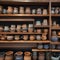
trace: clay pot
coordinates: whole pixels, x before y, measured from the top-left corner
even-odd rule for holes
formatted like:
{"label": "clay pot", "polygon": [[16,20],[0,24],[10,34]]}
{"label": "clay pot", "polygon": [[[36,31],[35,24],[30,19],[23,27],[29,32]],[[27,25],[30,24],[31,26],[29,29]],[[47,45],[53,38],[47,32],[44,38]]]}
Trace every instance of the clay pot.
{"label": "clay pot", "polygon": [[24,14],[24,7],[19,7],[19,12],[20,14]]}
{"label": "clay pot", "polygon": [[31,41],[35,39],[35,36],[34,35],[30,35],[30,39]]}
{"label": "clay pot", "polygon": [[13,8],[10,6],[8,6],[7,12],[8,14],[12,14],[13,12]]}
{"label": "clay pot", "polygon": [[18,8],[16,7],[14,7],[13,13],[16,14],[18,14]]}
{"label": "clay pot", "polygon": [[31,12],[30,7],[26,7],[25,12],[26,14],[30,14]]}
{"label": "clay pot", "polygon": [[40,35],[36,35],[36,39],[39,40],[41,40],[41,36]]}
{"label": "clay pot", "polygon": [[13,60],[13,51],[10,51],[6,52],[5,56],[5,60]]}
{"label": "clay pot", "polygon": [[54,42],[58,41],[58,37],[57,36],[53,36],[52,35],[51,40]]}
{"label": "clay pot", "polygon": [[7,40],[13,40],[13,36],[7,36]]}
{"label": "clay pot", "polygon": [[25,52],[24,55],[24,60],[31,60],[31,53],[29,52]]}
{"label": "clay pot", "polygon": [[48,29],[44,29],[44,33],[48,33]]}
{"label": "clay pot", "polygon": [[28,40],[28,35],[23,35],[23,40]]}
{"label": "clay pot", "polygon": [[28,28],[28,32],[33,32],[34,29],[32,28]]}
{"label": "clay pot", "polygon": [[60,36],[60,32],[58,32],[59,37]]}
{"label": "clay pot", "polygon": [[42,35],[42,40],[46,40],[47,38],[47,36],[46,35]]}
{"label": "clay pot", "polygon": [[43,15],[47,15],[48,13],[47,14],[47,9],[43,9]]}
{"label": "clay pot", "polygon": [[5,40],[6,39],[6,35],[1,35],[1,40]]}
{"label": "clay pot", "polygon": [[21,25],[17,25],[17,29],[16,27],[17,32],[20,32],[21,30]]}
{"label": "clay pot", "polygon": [[15,35],[15,40],[19,40],[20,38],[20,36],[19,35]]}
{"label": "clay pot", "polygon": [[41,25],[41,21],[36,21],[36,25]]}
{"label": "clay pot", "polygon": [[3,8],[4,7],[0,6],[0,15],[2,12]]}
{"label": "clay pot", "polygon": [[7,32],[9,31],[9,26],[4,26],[4,31]]}
{"label": "clay pot", "polygon": [[37,33],[41,33],[41,29],[37,29],[36,31]]}
{"label": "clay pot", "polygon": [[0,26],[0,32],[4,31],[3,30],[3,26]]}
{"label": "clay pot", "polygon": [[23,52],[19,51],[20,52],[16,52],[15,55],[15,60],[23,60]]}
{"label": "clay pot", "polygon": [[37,14],[42,14],[42,12],[41,8],[38,8],[37,10]]}

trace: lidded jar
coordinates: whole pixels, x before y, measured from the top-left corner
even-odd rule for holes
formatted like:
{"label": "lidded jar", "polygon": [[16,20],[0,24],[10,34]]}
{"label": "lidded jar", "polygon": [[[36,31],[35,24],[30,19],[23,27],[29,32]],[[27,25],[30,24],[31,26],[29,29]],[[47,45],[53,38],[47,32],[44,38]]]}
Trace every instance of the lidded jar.
{"label": "lidded jar", "polygon": [[19,51],[14,54],[15,58],[15,60],[23,60],[23,52]]}
{"label": "lidded jar", "polygon": [[31,52],[25,52],[24,55],[24,60],[31,60]]}
{"label": "lidded jar", "polygon": [[22,7],[19,7],[19,14],[24,14],[24,7],[20,6]]}
{"label": "lidded jar", "polygon": [[13,13],[16,14],[18,14],[18,8],[16,7],[14,7]]}
{"label": "lidded jar", "polygon": [[23,35],[23,40],[28,40],[28,35]]}
{"label": "lidded jar", "polygon": [[13,12],[13,8],[10,6],[8,6],[7,11],[8,14],[12,14]]}
{"label": "lidded jar", "polygon": [[42,14],[42,12],[41,8],[38,8],[37,10],[37,14]]}
{"label": "lidded jar", "polygon": [[47,14],[47,9],[43,9],[43,15],[47,15],[48,13]]}
{"label": "lidded jar", "polygon": [[0,15],[2,12],[3,8],[4,7],[0,6]]}
{"label": "lidded jar", "polygon": [[25,12],[26,14],[30,14],[31,12],[31,11],[30,7],[26,7]]}
{"label": "lidded jar", "polygon": [[5,60],[13,60],[13,51],[9,51],[5,53]]}
{"label": "lidded jar", "polygon": [[43,49],[43,44],[38,44],[38,49]]}
{"label": "lidded jar", "polygon": [[35,39],[35,35],[30,35],[30,39],[31,41]]}

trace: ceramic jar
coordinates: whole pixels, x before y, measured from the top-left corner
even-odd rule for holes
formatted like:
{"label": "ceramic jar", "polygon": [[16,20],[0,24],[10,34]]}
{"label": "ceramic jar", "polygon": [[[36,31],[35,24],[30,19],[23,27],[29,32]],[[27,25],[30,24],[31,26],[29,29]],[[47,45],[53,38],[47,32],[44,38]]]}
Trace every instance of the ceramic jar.
{"label": "ceramic jar", "polygon": [[36,39],[39,40],[41,40],[41,36],[40,35],[36,35]]}
{"label": "ceramic jar", "polygon": [[29,24],[28,27],[29,28],[33,28],[33,24]]}
{"label": "ceramic jar", "polygon": [[38,21],[37,19],[36,24],[37,25],[41,25],[41,21]]}
{"label": "ceramic jar", "polygon": [[7,11],[8,14],[12,14],[13,12],[13,8],[10,6],[8,6]]}
{"label": "ceramic jar", "polygon": [[27,26],[28,25],[24,24],[22,26],[22,32],[27,32]]}
{"label": "ceramic jar", "polygon": [[36,14],[36,9],[32,9],[32,14]]}
{"label": "ceramic jar", "polygon": [[37,10],[37,14],[42,14],[42,12],[41,8],[38,8]]}
{"label": "ceramic jar", "polygon": [[48,44],[44,44],[44,49],[49,49],[49,45]]}
{"label": "ceramic jar", "polygon": [[37,29],[36,31],[37,33],[41,33],[42,32],[41,29]]}
{"label": "ceramic jar", "polygon": [[53,24],[51,25],[56,26],[57,25],[56,21],[53,21]]}
{"label": "ceramic jar", "polygon": [[3,9],[3,14],[6,14],[7,13],[7,9]]}
{"label": "ceramic jar", "polygon": [[58,37],[56,36],[52,36],[51,39],[53,42],[57,42],[58,41]]}
{"label": "ceramic jar", "polygon": [[55,14],[58,14],[59,12],[59,7],[56,7],[55,12]]}
{"label": "ceramic jar", "polygon": [[9,27],[10,26],[4,26],[4,31],[7,32],[10,30]]}
{"label": "ceramic jar", "polygon": [[0,60],[4,60],[5,53],[4,52],[0,52]]}
{"label": "ceramic jar", "polygon": [[3,26],[0,26],[0,32],[4,31],[3,30]]}
{"label": "ceramic jar", "polygon": [[16,7],[14,7],[13,14],[18,14],[18,8]]}
{"label": "ceramic jar", "polygon": [[23,40],[28,40],[28,35],[23,35]]}
{"label": "ceramic jar", "polygon": [[7,40],[13,40],[14,37],[12,36],[7,36]]}
{"label": "ceramic jar", "polygon": [[16,31],[19,32],[21,31],[21,25],[17,25]]}
{"label": "ceramic jar", "polygon": [[34,35],[30,35],[30,41],[34,40],[35,38],[35,36]]}
{"label": "ceramic jar", "polygon": [[23,52],[19,51],[15,53],[15,60],[23,60]]}
{"label": "ceramic jar", "polygon": [[11,25],[10,30],[10,32],[15,32],[16,28],[16,26],[15,25]]}
{"label": "ceramic jar", "polygon": [[15,38],[13,39],[18,40],[20,39],[20,36],[19,35],[15,35]]}
{"label": "ceramic jar", "polygon": [[45,55],[42,51],[40,54],[39,52],[38,60],[44,60],[45,59]]}
{"label": "ceramic jar", "polygon": [[19,7],[19,14],[24,14],[24,7]]}
{"label": "ceramic jar", "polygon": [[33,32],[34,29],[32,28],[28,28],[28,32]]}
{"label": "ceramic jar", "polygon": [[43,44],[38,44],[38,49],[43,49]]}
{"label": "ceramic jar", "polygon": [[47,15],[48,13],[47,14],[47,9],[43,9],[43,15]]}
{"label": "ceramic jar", "polygon": [[55,14],[55,7],[52,7],[51,10],[51,14]]}
{"label": "ceramic jar", "polygon": [[42,35],[42,40],[46,40],[47,38],[47,36],[46,35]]}
{"label": "ceramic jar", "polygon": [[33,54],[33,60],[37,60],[37,52],[34,51]]}
{"label": "ceramic jar", "polygon": [[57,35],[56,31],[52,31],[52,35],[55,36]]}
{"label": "ceramic jar", "polygon": [[48,33],[48,29],[44,29],[44,33]]}
{"label": "ceramic jar", "polygon": [[26,14],[30,14],[31,12],[31,11],[30,7],[26,7],[25,12]]}
{"label": "ceramic jar", "polygon": [[5,56],[5,60],[13,60],[13,51],[10,51],[6,52]]}
{"label": "ceramic jar", "polygon": [[24,60],[31,60],[31,53],[29,52],[25,52],[24,55]]}
{"label": "ceramic jar", "polygon": [[0,6],[0,15],[2,12],[3,8],[4,7]]}
{"label": "ceramic jar", "polygon": [[42,25],[44,26],[48,26],[48,22],[47,19],[44,19]]}

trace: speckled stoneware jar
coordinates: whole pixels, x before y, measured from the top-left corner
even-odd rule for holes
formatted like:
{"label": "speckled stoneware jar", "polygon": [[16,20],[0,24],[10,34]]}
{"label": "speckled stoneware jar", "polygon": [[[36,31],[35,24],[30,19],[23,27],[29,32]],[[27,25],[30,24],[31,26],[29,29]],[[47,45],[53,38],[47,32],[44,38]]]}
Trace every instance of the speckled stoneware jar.
{"label": "speckled stoneware jar", "polygon": [[38,44],[38,49],[43,49],[43,44]]}
{"label": "speckled stoneware jar", "polygon": [[31,60],[31,53],[29,52],[25,52],[24,55],[24,60]]}
{"label": "speckled stoneware jar", "polygon": [[26,14],[30,14],[31,12],[31,11],[30,7],[26,7],[25,12]]}
{"label": "speckled stoneware jar", "polygon": [[38,8],[37,10],[37,14],[42,14],[42,12],[41,8]]}
{"label": "speckled stoneware jar", "polygon": [[13,60],[13,51],[9,51],[5,53],[5,60]]}
{"label": "speckled stoneware jar", "polygon": [[22,7],[19,7],[19,14],[24,14],[24,7],[20,6]]}
{"label": "speckled stoneware jar", "polygon": [[10,6],[8,6],[7,11],[8,14],[12,14],[13,12],[13,8]]}
{"label": "speckled stoneware jar", "polygon": [[56,36],[52,36],[51,39],[53,42],[57,42],[58,41],[58,37]]}
{"label": "speckled stoneware jar", "polygon": [[3,26],[0,26],[0,32],[4,31],[3,30]]}
{"label": "speckled stoneware jar", "polygon": [[22,31],[21,30],[21,25],[17,25],[16,30],[18,32]]}
{"label": "speckled stoneware jar", "polygon": [[55,14],[55,7],[52,7],[51,10],[51,14]]}
{"label": "speckled stoneware jar", "polygon": [[18,14],[18,8],[16,7],[14,7],[13,14]]}
{"label": "speckled stoneware jar", "polygon": [[19,51],[14,54],[15,58],[15,60],[23,60],[23,52]]}
{"label": "speckled stoneware jar", "polygon": [[4,60],[5,52],[0,52],[0,60]]}
{"label": "speckled stoneware jar", "polygon": [[7,32],[10,30],[9,27],[10,26],[4,26],[4,31]]}
{"label": "speckled stoneware jar", "polygon": [[47,15],[48,13],[47,14],[47,9],[43,9],[43,15]]}
{"label": "speckled stoneware jar", "polygon": [[2,12],[3,8],[4,7],[0,6],[0,15]]}
{"label": "speckled stoneware jar", "polygon": [[35,36],[34,35],[30,35],[30,41],[34,40],[35,38]]}

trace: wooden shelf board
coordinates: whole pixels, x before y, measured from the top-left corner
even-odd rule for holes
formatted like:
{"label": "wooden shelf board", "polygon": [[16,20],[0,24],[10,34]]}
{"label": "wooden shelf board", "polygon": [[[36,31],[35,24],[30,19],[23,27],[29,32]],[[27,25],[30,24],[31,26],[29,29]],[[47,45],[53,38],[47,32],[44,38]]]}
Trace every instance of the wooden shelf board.
{"label": "wooden shelf board", "polygon": [[43,33],[39,33],[31,32],[0,32],[0,34],[41,34]]}
{"label": "wooden shelf board", "polygon": [[8,41],[4,40],[6,41],[0,41],[0,43],[49,43],[51,41],[35,41],[37,40],[33,41],[21,41],[23,40],[19,41]]}
{"label": "wooden shelf board", "polygon": [[56,30],[60,30],[60,27],[56,28],[58,27],[54,28],[56,27],[52,27],[51,29]]}
{"label": "wooden shelf board", "polygon": [[60,42],[49,42],[52,44],[60,44]]}
{"label": "wooden shelf board", "polygon": [[10,21],[8,22],[13,21],[34,21],[34,19],[0,19],[0,21]]}
{"label": "wooden shelf board", "polygon": [[50,51],[55,52],[60,52],[60,50],[58,50],[54,49],[53,51],[53,49]]}
{"label": "wooden shelf board", "polygon": [[32,51],[38,51],[39,53],[39,51],[43,52],[52,51],[49,49],[32,49]]}
{"label": "wooden shelf board", "polygon": [[45,15],[35,14],[0,14],[0,18],[2,15],[2,17],[5,16],[9,17],[7,16],[13,16],[11,17],[15,16],[13,17],[18,16],[16,17],[20,16],[21,17],[25,16],[28,17],[26,16],[34,17],[38,17],[43,16],[41,17],[45,16],[46,17],[50,15],[48,14],[49,15]]}
{"label": "wooden shelf board", "polygon": [[52,16],[56,17],[60,16],[60,14],[53,14],[50,16],[54,17]]}

